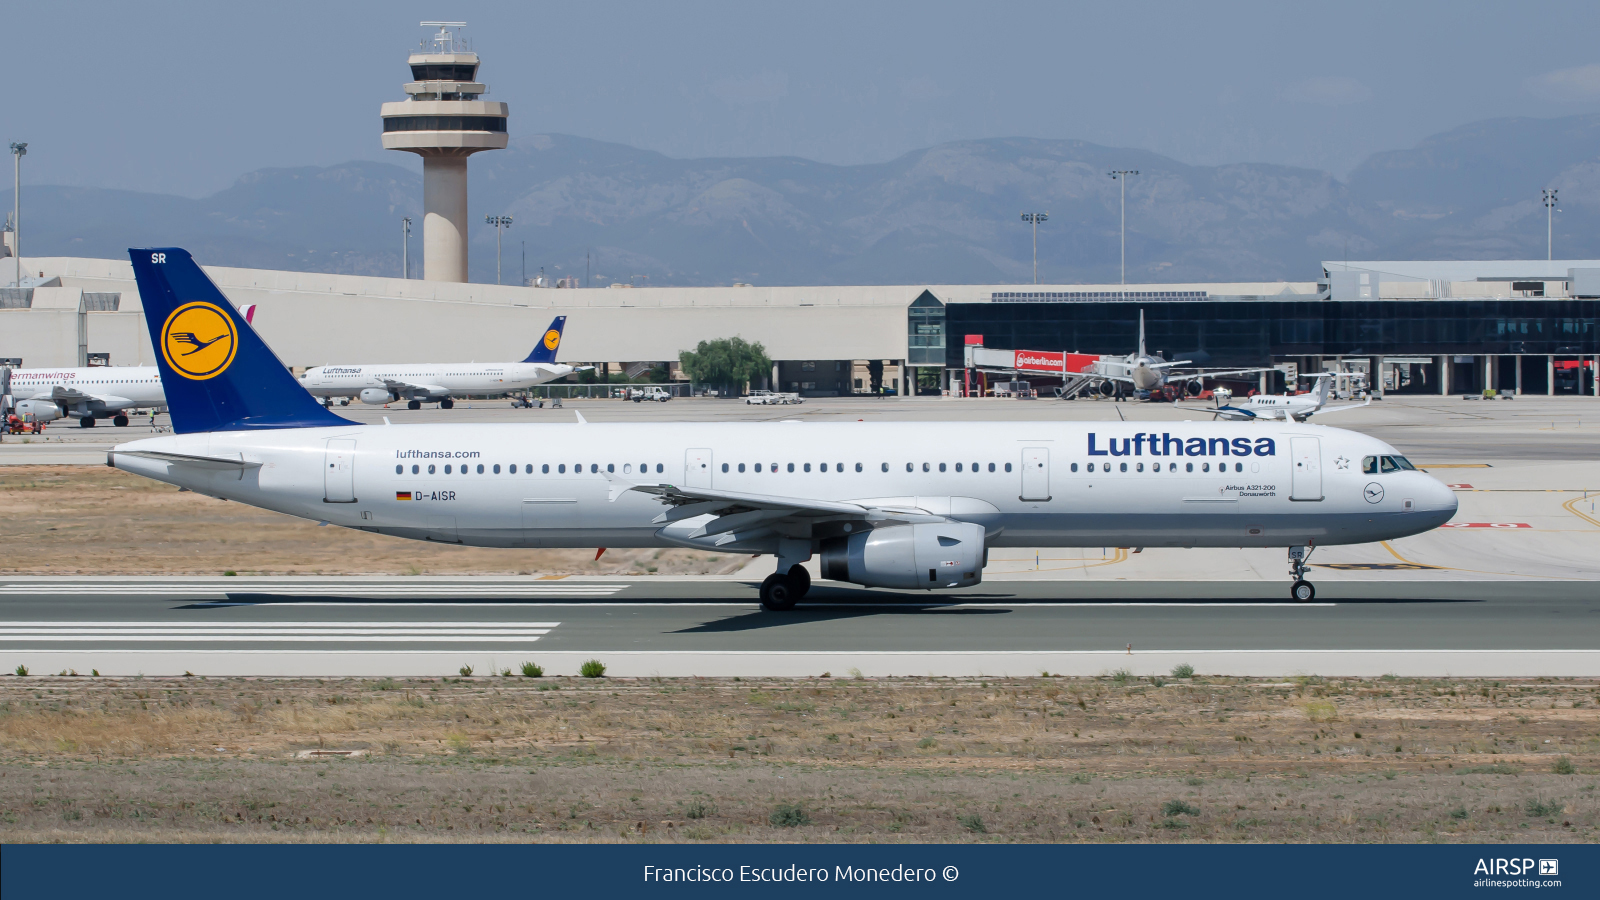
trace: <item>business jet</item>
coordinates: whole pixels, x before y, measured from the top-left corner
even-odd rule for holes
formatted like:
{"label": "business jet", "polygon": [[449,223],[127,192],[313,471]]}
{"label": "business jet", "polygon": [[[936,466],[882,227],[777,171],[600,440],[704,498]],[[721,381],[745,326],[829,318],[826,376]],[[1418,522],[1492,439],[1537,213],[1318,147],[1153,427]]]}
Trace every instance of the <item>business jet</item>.
{"label": "business jet", "polygon": [[1091,380],[1091,389],[1107,397],[1121,397],[1130,392],[1147,397],[1169,384],[1182,385],[1182,391],[1190,395],[1198,395],[1203,389],[1203,378],[1255,374],[1269,369],[1261,367],[1233,369],[1211,369],[1192,366],[1192,360],[1165,360],[1160,353],[1150,354],[1146,348],[1144,312],[1141,308],[1139,316],[1138,346],[1135,353],[1120,357],[1103,356],[1087,368],[1083,374]]}
{"label": "business jet", "polygon": [[1333,373],[1320,373],[1313,376],[1319,382],[1311,393],[1294,395],[1253,395],[1240,405],[1218,405],[1210,409],[1197,410],[1211,413],[1216,418],[1237,421],[1273,420],[1304,422],[1316,414],[1326,414],[1370,406],[1372,396],[1368,396],[1365,403],[1330,407],[1325,406],[1331,396]]}
{"label": "business jet", "polygon": [[323,406],[331,406],[333,398],[357,397],[364,403],[377,405],[405,401],[408,409],[418,410],[424,402],[438,402],[443,409],[453,408],[455,395],[499,395],[545,383],[589,367],[573,367],[555,362],[566,320],[566,316],[557,316],[546,330],[539,344],[520,362],[488,363],[344,365],[326,365],[307,369],[300,377],[301,384],[312,396],[325,398]]}
{"label": "business jet", "polygon": [[126,410],[164,406],[166,402],[159,371],[155,366],[129,367],[105,367],[21,368],[10,370],[10,392],[17,415],[32,416],[35,421],[47,422],[62,418],[77,418],[81,427],[93,427],[98,419],[108,419],[119,428],[130,424]]}
{"label": "business jet", "polygon": [[[120,444],[107,457],[113,467],[209,495],[329,524],[419,540],[490,547],[672,547],[776,556],[777,570],[762,582],[759,598],[768,610],[791,609],[811,585],[804,562],[818,555],[823,578],[866,586],[910,590],[959,588],[979,584],[991,547],[1287,547],[1294,600],[1309,601],[1316,592],[1305,576],[1313,547],[1387,540],[1424,532],[1447,522],[1458,508],[1454,494],[1381,440],[1338,429],[1296,424],[1269,433],[1231,423],[994,422],[975,429],[968,423],[584,423],[365,425],[342,418],[307,394],[183,249],[130,250],[176,433]],[[215,342],[191,355],[175,335],[187,332]]]}

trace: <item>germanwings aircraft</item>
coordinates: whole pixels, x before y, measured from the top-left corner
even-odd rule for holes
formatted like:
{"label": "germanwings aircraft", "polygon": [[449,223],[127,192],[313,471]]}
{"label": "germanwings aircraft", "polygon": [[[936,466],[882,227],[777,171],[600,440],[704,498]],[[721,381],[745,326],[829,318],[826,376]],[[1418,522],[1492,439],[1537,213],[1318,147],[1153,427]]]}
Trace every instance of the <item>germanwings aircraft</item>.
{"label": "germanwings aircraft", "polygon": [[1325,406],[1331,395],[1332,373],[1322,373],[1314,376],[1319,381],[1316,388],[1311,394],[1291,395],[1255,395],[1238,405],[1219,405],[1211,409],[1198,411],[1210,412],[1214,417],[1236,421],[1250,421],[1260,419],[1304,422],[1316,413],[1326,414],[1371,405],[1370,394],[1365,403],[1331,407]]}
{"label": "germanwings aircraft", "polygon": [[[937,590],[977,585],[992,547],[1287,547],[1294,599],[1313,599],[1305,562],[1312,547],[1386,540],[1423,532],[1449,521],[1458,507],[1453,493],[1381,441],[1348,431],[1296,424],[1267,432],[1230,423],[993,422],[976,429],[968,423],[584,423],[362,425],[337,416],[306,393],[184,250],[158,248],[130,251],[176,434],[119,444],[107,464],[205,494],[330,524],[413,539],[494,547],[679,547],[776,556],[777,570],[761,583],[760,600],[770,610],[790,609],[810,587],[803,562],[819,554],[823,578],[872,587]],[[184,354],[180,332],[213,341],[203,353]]]}
{"label": "germanwings aircraft", "polygon": [[580,369],[554,362],[567,317],[557,315],[527,358],[520,362],[487,363],[343,365],[329,365],[310,368],[301,376],[301,383],[312,396],[328,398],[323,405],[331,405],[331,398],[357,397],[367,404],[384,404],[404,400],[410,410],[420,409],[422,402],[439,402],[441,409],[453,408],[453,395],[498,395],[555,380]]}
{"label": "germanwings aircraft", "polygon": [[104,367],[48,368],[18,368],[10,372],[10,392],[16,403],[16,411],[46,422],[65,417],[77,418],[81,427],[93,427],[98,419],[109,419],[118,427],[130,424],[125,410],[162,406],[166,403],[159,372],[156,367]]}

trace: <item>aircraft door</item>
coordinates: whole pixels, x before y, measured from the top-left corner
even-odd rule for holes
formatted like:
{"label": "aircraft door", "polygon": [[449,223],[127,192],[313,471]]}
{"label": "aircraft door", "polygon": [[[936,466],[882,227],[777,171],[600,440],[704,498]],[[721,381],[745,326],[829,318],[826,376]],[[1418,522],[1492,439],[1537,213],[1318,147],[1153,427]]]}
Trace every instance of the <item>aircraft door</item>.
{"label": "aircraft door", "polygon": [[1047,501],[1051,499],[1050,488],[1048,448],[1023,448],[1022,454],[1021,493],[1019,499],[1026,501]]}
{"label": "aircraft door", "polygon": [[1292,437],[1291,442],[1291,455],[1293,459],[1291,501],[1319,501],[1323,499],[1323,493],[1320,460],[1320,439],[1312,437]]}
{"label": "aircraft door", "polygon": [[352,439],[332,439],[327,442],[324,468],[325,494],[324,501],[330,503],[355,503],[353,469],[356,441]]}
{"label": "aircraft door", "polygon": [[684,484],[688,487],[710,488],[712,484],[712,451],[708,448],[695,448],[686,451]]}

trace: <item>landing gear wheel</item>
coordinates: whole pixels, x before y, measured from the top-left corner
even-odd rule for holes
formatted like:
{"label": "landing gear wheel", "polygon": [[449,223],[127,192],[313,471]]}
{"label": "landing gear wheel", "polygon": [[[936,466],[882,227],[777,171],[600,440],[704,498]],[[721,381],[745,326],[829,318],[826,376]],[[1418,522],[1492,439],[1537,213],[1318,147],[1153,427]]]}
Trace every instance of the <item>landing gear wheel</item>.
{"label": "landing gear wheel", "polygon": [[129,418],[125,415],[118,414],[111,419],[115,427],[126,427],[129,423]]}
{"label": "landing gear wheel", "polygon": [[775,573],[768,576],[762,583],[760,589],[760,597],[762,606],[769,611],[787,611],[793,609],[798,598],[795,593],[789,579]]}
{"label": "landing gear wheel", "polygon": [[412,410],[419,410],[421,407],[421,402],[414,399],[407,402],[407,409]]}
{"label": "landing gear wheel", "polygon": [[454,404],[453,399],[449,398],[445,398],[440,401],[440,408],[448,410],[453,408]]}
{"label": "landing gear wheel", "polygon": [[811,585],[811,577],[808,570],[802,564],[794,564],[786,574],[791,587],[792,595],[795,600],[803,599],[808,592]]}
{"label": "landing gear wheel", "polygon": [[1315,597],[1315,588],[1311,583],[1304,580],[1296,580],[1292,586],[1291,591],[1291,596],[1295,601],[1304,603],[1312,601]]}
{"label": "landing gear wheel", "polygon": [[95,427],[96,423],[95,419],[89,416],[85,416],[79,419],[81,428],[90,428]]}

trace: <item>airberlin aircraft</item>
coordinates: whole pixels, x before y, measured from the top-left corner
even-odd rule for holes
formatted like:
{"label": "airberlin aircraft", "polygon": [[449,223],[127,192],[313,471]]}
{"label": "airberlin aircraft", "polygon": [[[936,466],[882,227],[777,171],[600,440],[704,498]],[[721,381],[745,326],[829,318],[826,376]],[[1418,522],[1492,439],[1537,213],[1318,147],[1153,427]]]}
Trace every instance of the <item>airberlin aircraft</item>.
{"label": "airberlin aircraft", "polygon": [[760,586],[767,609],[790,609],[810,588],[804,561],[819,555],[822,577],[871,587],[930,590],[978,585],[990,547],[1288,547],[1293,598],[1307,602],[1316,593],[1304,576],[1312,547],[1380,541],[1424,532],[1448,521],[1458,508],[1453,493],[1381,441],[1349,431],[1301,424],[1035,422],[954,423],[584,423],[365,425],[341,418],[311,398],[184,250],[156,248],[130,251],[176,434],[116,446],[107,464],[200,493],[340,526],[420,540],[494,547],[678,547],[775,556],[778,567]]}

